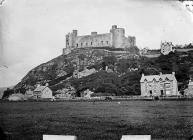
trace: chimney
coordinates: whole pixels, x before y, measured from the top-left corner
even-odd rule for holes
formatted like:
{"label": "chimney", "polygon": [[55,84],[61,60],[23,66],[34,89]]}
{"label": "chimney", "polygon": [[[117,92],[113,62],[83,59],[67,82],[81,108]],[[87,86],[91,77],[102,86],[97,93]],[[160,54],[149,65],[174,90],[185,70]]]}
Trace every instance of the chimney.
{"label": "chimney", "polygon": [[172,72],[173,75],[175,75],[175,72]]}
{"label": "chimney", "polygon": [[117,25],[113,25],[112,28],[113,29],[117,29]]}
{"label": "chimney", "polygon": [[144,73],[142,73],[142,77],[144,77]]}
{"label": "chimney", "polygon": [[50,85],[47,83],[44,85],[47,87]]}
{"label": "chimney", "polygon": [[162,72],[160,72],[159,75],[162,75]]}
{"label": "chimney", "polygon": [[97,35],[97,32],[91,32],[92,37],[93,36]]}
{"label": "chimney", "polygon": [[105,71],[109,70],[108,69],[108,66],[105,66]]}
{"label": "chimney", "polygon": [[38,83],[37,82],[36,87],[40,87],[40,83]]}

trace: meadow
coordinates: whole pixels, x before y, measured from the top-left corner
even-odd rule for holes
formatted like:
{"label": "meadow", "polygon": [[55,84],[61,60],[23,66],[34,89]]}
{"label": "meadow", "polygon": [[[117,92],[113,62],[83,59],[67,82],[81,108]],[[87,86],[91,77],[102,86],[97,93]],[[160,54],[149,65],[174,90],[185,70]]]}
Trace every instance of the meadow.
{"label": "meadow", "polygon": [[152,139],[175,139],[184,140],[189,138],[193,133],[193,101],[120,101],[122,102],[112,101],[83,102],[75,101],[64,101],[60,102],[0,102],[0,124],[1,132],[6,135],[6,139],[23,140],[21,139],[34,140],[41,140],[43,134],[68,135],[76,135],[79,140],[120,140],[122,135],[134,135],[147,134],[152,136]]}

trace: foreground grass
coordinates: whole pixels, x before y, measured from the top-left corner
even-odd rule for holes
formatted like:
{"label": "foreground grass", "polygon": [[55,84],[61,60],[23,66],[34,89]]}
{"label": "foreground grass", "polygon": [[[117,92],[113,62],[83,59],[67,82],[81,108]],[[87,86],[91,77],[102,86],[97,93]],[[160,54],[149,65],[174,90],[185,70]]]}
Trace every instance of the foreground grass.
{"label": "foreground grass", "polygon": [[108,139],[115,140],[121,139],[121,135],[136,134],[151,134],[153,139],[180,139],[178,140],[188,139],[193,133],[193,101],[124,101],[119,104],[116,102],[45,102],[0,102],[0,124],[1,128],[7,136],[7,138],[16,140],[29,139],[37,140],[42,139],[43,134],[72,135],[76,135],[79,140],[91,140],[97,139],[104,140]]}

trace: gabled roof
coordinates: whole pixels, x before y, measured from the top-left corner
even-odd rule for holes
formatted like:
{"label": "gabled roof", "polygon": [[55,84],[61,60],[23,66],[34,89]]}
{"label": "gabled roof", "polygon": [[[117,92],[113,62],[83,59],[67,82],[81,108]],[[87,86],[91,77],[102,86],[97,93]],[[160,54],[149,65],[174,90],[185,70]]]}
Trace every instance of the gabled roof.
{"label": "gabled roof", "polygon": [[37,92],[41,92],[48,86],[40,86],[38,87],[33,91]]}
{"label": "gabled roof", "polygon": [[141,78],[140,82],[144,82],[146,80],[148,82],[155,80],[157,81],[161,81],[170,80],[170,81],[175,80],[175,76],[172,74],[161,74],[159,75],[150,75],[144,76],[144,74]]}

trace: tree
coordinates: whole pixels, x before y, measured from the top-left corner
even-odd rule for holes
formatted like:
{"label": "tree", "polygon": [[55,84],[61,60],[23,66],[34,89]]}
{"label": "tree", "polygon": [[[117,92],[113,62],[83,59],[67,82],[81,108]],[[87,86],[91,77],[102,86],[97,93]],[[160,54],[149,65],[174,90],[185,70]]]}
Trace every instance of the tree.
{"label": "tree", "polygon": [[106,66],[113,65],[114,66],[117,61],[116,57],[112,55],[110,56],[103,57],[103,61],[105,65]]}

